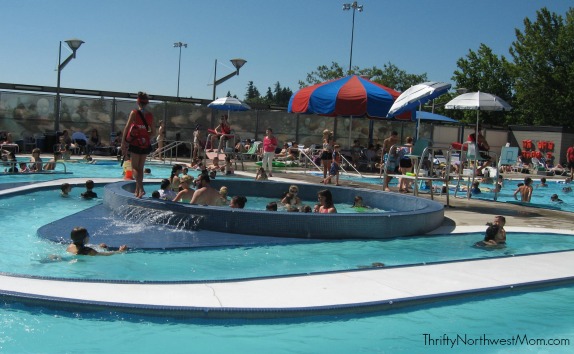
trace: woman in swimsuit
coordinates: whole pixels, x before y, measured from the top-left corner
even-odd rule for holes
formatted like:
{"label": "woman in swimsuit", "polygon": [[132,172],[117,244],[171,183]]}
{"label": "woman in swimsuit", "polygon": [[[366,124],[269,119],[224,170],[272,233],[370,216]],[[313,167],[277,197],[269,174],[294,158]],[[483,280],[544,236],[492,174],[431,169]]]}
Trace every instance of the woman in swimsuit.
{"label": "woman in swimsuit", "polygon": [[178,202],[180,201],[184,203],[189,203],[193,197],[194,191],[191,187],[193,183],[193,177],[188,175],[185,175],[181,177],[180,181],[180,185],[181,191],[177,194],[173,200],[174,202]]}
{"label": "woman in swimsuit", "polygon": [[157,144],[157,148],[154,153],[153,157],[158,157],[159,159],[163,159],[162,155],[162,151],[164,146],[165,140],[165,125],[163,120],[162,119],[159,123],[158,132],[157,139],[156,137]]}
{"label": "woman in swimsuit", "polygon": [[172,167],[172,171],[169,179],[171,186],[172,191],[177,192],[179,192],[180,183],[180,179],[179,176],[182,172],[182,165],[176,164],[175,163]]}
{"label": "woman in swimsuit", "polygon": [[334,205],[332,197],[331,191],[326,189],[318,192],[318,200],[320,205],[319,208],[318,212],[321,213],[337,213],[337,211]]}
{"label": "woman in swimsuit", "polygon": [[323,130],[323,141],[321,157],[320,157],[323,167],[323,179],[326,179],[331,166],[332,160],[332,152],[333,154],[332,147],[332,132],[327,129]]}

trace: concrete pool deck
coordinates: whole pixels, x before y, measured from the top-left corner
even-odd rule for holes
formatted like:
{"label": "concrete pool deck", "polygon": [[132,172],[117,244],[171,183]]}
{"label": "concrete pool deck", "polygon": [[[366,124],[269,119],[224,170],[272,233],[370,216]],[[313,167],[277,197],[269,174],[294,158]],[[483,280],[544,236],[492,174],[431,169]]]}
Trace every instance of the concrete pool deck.
{"label": "concrete pool deck", "polygon": [[[0,297],[32,304],[77,310],[101,310],[112,309],[123,312],[173,316],[221,318],[274,318],[377,311],[466,296],[574,282],[574,250],[520,256],[395,267],[227,281],[150,283],[48,279],[0,274]],[[445,221],[433,233],[454,233],[483,231],[485,223],[497,215],[507,216],[507,232],[528,232],[574,234],[571,213],[484,201],[451,198],[451,207],[445,208]],[[302,175],[273,173],[280,176],[305,182],[317,183],[317,177]],[[65,180],[69,183],[83,183],[86,179]],[[111,182],[107,179],[95,179],[96,183]],[[435,196],[435,200],[444,202],[444,197]],[[361,189],[379,187],[361,185]],[[21,190],[28,190],[31,186],[23,186]],[[63,181],[52,181],[56,186]]]}
{"label": "concrete pool deck", "polygon": [[574,278],[574,251],[424,265],[326,273],[318,274],[218,282],[176,283],[153,283],[50,280],[0,275],[1,296],[25,302],[38,302],[45,306],[51,306],[47,302],[66,308],[84,307],[89,310],[99,310],[112,309],[125,312],[182,317],[276,318],[376,311],[436,301],[473,294],[478,294],[569,282]]}

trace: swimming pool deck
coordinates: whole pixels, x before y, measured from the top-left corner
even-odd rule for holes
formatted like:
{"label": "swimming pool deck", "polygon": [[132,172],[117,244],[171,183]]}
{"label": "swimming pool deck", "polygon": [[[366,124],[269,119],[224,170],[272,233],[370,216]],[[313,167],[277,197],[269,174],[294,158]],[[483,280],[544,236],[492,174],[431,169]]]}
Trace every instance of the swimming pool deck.
{"label": "swimming pool deck", "polygon": [[[60,280],[0,274],[0,297],[45,306],[82,310],[115,310],[124,312],[171,316],[221,318],[275,318],[378,311],[461,297],[574,282],[574,250],[520,256],[395,267],[377,268],[324,273],[227,281],[197,282],[129,282]],[[528,232],[574,234],[571,214],[557,211],[536,209],[515,205],[482,201],[451,198],[451,208],[445,208],[445,220],[442,226],[432,233],[467,232],[483,231],[485,222],[500,214],[507,216],[507,232]],[[315,181],[317,177],[280,175],[291,179]],[[111,181],[107,179],[95,179],[96,183]],[[77,183],[82,184],[85,179],[79,179]],[[67,183],[76,183],[68,178]],[[31,186],[23,186],[24,191]]]}

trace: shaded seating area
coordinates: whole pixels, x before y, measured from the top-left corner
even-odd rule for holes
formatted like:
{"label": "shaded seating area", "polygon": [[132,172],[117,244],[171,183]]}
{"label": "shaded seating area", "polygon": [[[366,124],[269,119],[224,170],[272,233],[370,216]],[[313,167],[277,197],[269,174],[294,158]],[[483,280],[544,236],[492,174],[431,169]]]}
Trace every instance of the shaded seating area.
{"label": "shaded seating area", "polygon": [[[498,160],[496,154],[492,151],[480,151],[477,147],[476,143],[467,141],[460,145],[460,150],[456,150],[460,155],[460,165],[456,187],[454,196],[456,197],[460,189],[460,184],[465,182],[466,186],[464,188],[467,198],[471,198],[471,186],[479,176],[478,171],[478,165],[489,161],[497,161],[497,164],[497,168],[490,167],[487,171],[489,176],[497,182],[500,171],[500,160]],[[502,149],[506,157],[504,162],[516,161],[518,151],[513,149],[507,150]],[[495,192],[494,201],[497,197],[497,192]]]}
{"label": "shaded seating area", "polygon": [[76,131],[71,135],[72,141],[76,147],[74,152],[76,152],[80,154],[84,154],[86,151],[87,141],[88,139],[86,135],[82,132]]}
{"label": "shaded seating area", "polygon": [[[446,195],[446,202],[449,206],[449,189],[448,185],[449,179],[449,174],[442,176],[434,170],[435,150],[443,152],[444,148],[433,147],[433,142],[429,139],[421,138],[415,142],[410,153],[403,156],[412,159],[413,172],[408,174],[396,174],[388,172],[395,162],[398,166],[399,160],[394,161],[390,158],[386,158],[380,169],[380,173],[384,179],[391,177],[408,179],[414,181],[412,183],[414,195],[417,196],[421,190],[428,191],[433,199],[436,191],[432,183],[437,181],[443,183],[444,187],[439,189],[441,195],[444,188]],[[404,145],[394,145],[389,149],[392,151],[405,147]],[[450,165],[450,149],[446,156],[446,165]]]}

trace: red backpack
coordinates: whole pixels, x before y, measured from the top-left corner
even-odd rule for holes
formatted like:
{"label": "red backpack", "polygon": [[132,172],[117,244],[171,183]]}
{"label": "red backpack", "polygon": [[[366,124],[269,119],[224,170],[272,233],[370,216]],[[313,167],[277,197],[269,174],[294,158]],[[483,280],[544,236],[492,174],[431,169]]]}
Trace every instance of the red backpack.
{"label": "red backpack", "polygon": [[145,126],[145,130],[139,125],[134,122],[131,127],[126,137],[126,141],[131,145],[141,148],[148,148],[151,144],[149,133],[149,128],[144,116],[140,109],[137,111],[139,115]]}

